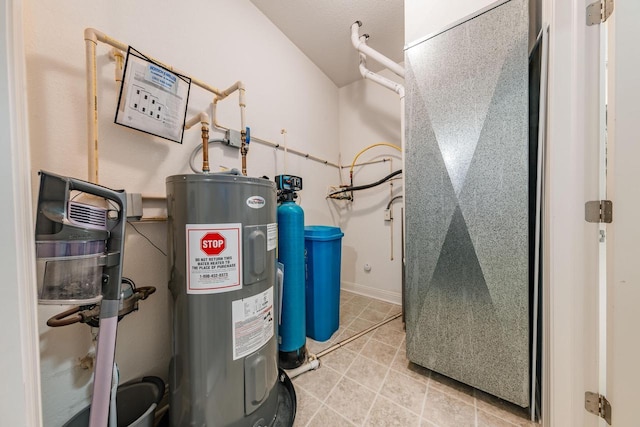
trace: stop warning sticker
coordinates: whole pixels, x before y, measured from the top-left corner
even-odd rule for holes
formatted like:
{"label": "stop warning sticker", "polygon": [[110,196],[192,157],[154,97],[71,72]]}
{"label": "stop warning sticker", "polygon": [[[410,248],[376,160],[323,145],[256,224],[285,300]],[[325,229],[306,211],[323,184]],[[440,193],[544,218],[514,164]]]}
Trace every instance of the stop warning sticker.
{"label": "stop warning sticker", "polygon": [[242,225],[238,223],[228,224],[186,224],[186,232],[187,294],[204,294],[234,291],[242,288],[241,256],[242,252]]}

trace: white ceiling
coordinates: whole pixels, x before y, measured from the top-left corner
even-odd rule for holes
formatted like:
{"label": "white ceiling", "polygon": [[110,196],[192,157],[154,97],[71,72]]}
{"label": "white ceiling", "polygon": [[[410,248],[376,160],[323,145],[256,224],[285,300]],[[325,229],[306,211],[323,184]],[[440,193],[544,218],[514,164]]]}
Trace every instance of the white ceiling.
{"label": "white ceiling", "polygon": [[[396,62],[403,62],[404,30],[404,0],[249,0],[261,11],[304,53],[340,88],[361,78],[358,69],[358,56],[350,41],[350,28],[352,23],[358,20],[363,23],[359,34],[370,34],[368,45]],[[366,64],[372,71],[379,71],[382,67],[370,59]]]}

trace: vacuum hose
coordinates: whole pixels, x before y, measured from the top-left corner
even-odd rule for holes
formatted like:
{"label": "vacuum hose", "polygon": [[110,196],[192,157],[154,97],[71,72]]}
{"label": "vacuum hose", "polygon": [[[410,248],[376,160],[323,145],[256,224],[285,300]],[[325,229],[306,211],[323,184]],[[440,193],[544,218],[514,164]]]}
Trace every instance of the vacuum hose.
{"label": "vacuum hose", "polygon": [[[92,306],[76,306],[71,308],[48,319],[47,324],[50,327],[58,327],[67,326],[76,323],[86,323],[93,327],[98,327],[98,317],[100,313],[100,303]],[[133,295],[123,302],[124,307],[118,314],[119,320],[126,315],[137,309],[137,301],[147,299],[149,295],[153,294],[157,288],[149,286],[150,287],[141,287],[135,288]],[[123,278],[123,283],[130,279]]]}

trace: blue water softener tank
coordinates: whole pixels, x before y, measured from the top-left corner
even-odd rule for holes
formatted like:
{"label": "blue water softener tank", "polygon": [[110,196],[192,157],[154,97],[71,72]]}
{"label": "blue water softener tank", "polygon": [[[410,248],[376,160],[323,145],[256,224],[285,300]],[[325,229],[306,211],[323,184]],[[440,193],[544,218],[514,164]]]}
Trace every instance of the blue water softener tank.
{"label": "blue water softener tank", "polygon": [[294,202],[297,197],[296,192],[302,189],[302,178],[288,175],[280,175],[276,177],[279,205],[277,209],[278,233],[278,260],[284,267],[284,277],[282,293],[282,306],[278,340],[279,344],[279,360],[281,368],[290,369],[300,366],[306,359],[305,297],[304,244],[304,213],[302,208]]}

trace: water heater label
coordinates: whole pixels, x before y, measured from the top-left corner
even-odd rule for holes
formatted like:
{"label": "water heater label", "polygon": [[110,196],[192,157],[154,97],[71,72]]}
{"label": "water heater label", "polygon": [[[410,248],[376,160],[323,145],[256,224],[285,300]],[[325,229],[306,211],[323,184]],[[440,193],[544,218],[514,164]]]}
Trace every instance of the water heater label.
{"label": "water heater label", "polygon": [[260,209],[264,207],[266,203],[265,199],[263,197],[259,196],[250,196],[246,201],[247,206],[254,209]]}
{"label": "water heater label", "polygon": [[238,300],[232,301],[232,315],[233,359],[236,360],[252,353],[259,349],[271,339],[274,335],[274,328],[273,286],[265,291],[250,297]]}
{"label": "water heater label", "polygon": [[267,251],[270,251],[276,249],[277,245],[278,238],[277,231],[278,231],[277,227],[277,223],[269,223],[271,224],[267,224]]}
{"label": "water heater label", "polygon": [[242,224],[238,223],[228,224],[186,224],[186,240],[187,286],[186,293],[191,294],[207,294],[234,291],[242,288],[242,271],[241,267],[242,241],[241,235],[242,231]]}

